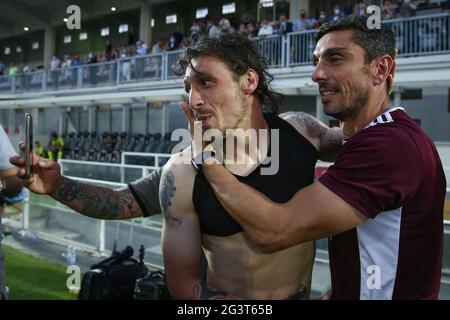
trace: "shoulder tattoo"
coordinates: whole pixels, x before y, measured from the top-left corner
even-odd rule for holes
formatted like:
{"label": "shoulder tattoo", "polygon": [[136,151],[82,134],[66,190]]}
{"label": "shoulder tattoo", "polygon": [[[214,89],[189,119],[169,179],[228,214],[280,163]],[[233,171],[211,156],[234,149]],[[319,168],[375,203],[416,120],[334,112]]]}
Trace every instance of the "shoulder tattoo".
{"label": "shoulder tattoo", "polygon": [[306,128],[308,135],[315,138],[322,138],[327,129],[321,125],[320,125],[318,121],[311,116],[306,114],[302,112],[295,112],[289,116],[293,117],[298,124]]}
{"label": "shoulder tattoo", "polygon": [[162,185],[160,191],[160,200],[163,213],[166,220],[167,221],[171,220],[177,222],[179,226],[183,223],[181,220],[173,216],[168,213],[169,208],[172,204],[172,199],[174,196],[176,189],[174,180],[175,180],[173,173],[171,171],[167,171],[162,178]]}

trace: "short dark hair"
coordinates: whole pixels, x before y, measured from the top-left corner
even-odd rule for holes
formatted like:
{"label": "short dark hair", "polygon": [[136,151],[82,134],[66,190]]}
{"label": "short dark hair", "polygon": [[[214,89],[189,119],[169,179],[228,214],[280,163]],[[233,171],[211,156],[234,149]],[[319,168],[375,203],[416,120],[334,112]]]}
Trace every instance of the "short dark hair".
{"label": "short dark hair", "polygon": [[268,107],[270,111],[277,113],[280,101],[283,96],[271,89],[270,84],[274,77],[268,73],[266,69],[268,65],[267,59],[261,56],[258,52],[252,41],[245,37],[236,33],[220,33],[216,36],[210,37],[206,35],[201,36],[196,42],[186,49],[180,58],[172,67],[175,75],[180,76],[184,75],[188,66],[192,68],[192,64],[191,60],[203,55],[216,57],[224,63],[235,76],[236,81],[241,76],[246,73],[248,69],[253,69],[258,75],[259,81],[256,93],[264,109]]}
{"label": "short dark hair", "polygon": [[381,29],[369,29],[367,26],[367,22],[368,18],[364,16],[359,16],[351,15],[339,20],[329,22],[322,25],[319,29],[316,35],[316,43],[326,34],[333,31],[344,30],[353,30],[354,32],[352,39],[353,42],[362,47],[365,51],[365,63],[369,63],[377,57],[387,54],[395,59],[396,55],[395,48],[395,37],[394,32],[385,24],[381,24]]}

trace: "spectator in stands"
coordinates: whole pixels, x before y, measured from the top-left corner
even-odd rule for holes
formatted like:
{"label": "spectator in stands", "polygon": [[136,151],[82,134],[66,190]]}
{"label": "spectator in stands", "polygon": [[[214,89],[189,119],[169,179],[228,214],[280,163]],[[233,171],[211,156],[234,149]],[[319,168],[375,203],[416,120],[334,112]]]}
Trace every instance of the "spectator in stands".
{"label": "spectator in stands", "polygon": [[246,25],[242,23],[239,26],[239,28],[237,32],[239,34],[243,36],[248,38],[249,34],[248,36],[248,30]]}
{"label": "spectator in stands", "polygon": [[206,30],[209,36],[212,37],[218,35],[219,31],[218,27],[214,24],[214,20],[211,17],[207,16],[206,19],[207,24],[206,27],[207,28]]}
{"label": "spectator in stands", "polygon": [[402,1],[398,1],[399,11],[399,14],[400,18],[405,18],[412,17],[416,16],[417,7],[417,3],[416,1],[404,0],[400,0]]}
{"label": "spectator in stands", "polygon": [[[52,131],[50,135],[50,139],[47,150],[48,150],[48,158],[52,160],[58,160],[63,158],[64,145],[64,141],[62,137],[59,137],[56,131]],[[55,159],[55,155],[57,156]]]}
{"label": "spectator in stands", "polygon": [[105,152],[108,154],[112,153],[114,150],[115,144],[113,135],[110,133],[104,132],[102,135],[102,140],[98,149],[98,151]]}
{"label": "spectator in stands", "polygon": [[21,67],[21,81],[22,87],[25,91],[26,90],[30,89],[30,80],[31,82],[30,76],[31,70],[28,64],[24,63]]}
{"label": "spectator in stands", "polygon": [[320,13],[319,18],[317,20],[316,24],[316,28],[320,28],[321,25],[330,21],[329,17],[327,16],[326,11],[322,10]]}
{"label": "spectator in stands", "polygon": [[261,23],[261,25],[258,32],[258,37],[265,36],[269,36],[273,35],[273,28],[271,24],[266,20],[263,20]]}
{"label": "spectator in stands", "polygon": [[163,46],[162,41],[155,41],[152,47],[151,54],[155,56],[150,57],[150,68],[152,72],[154,72],[155,77],[158,78],[160,75],[162,63],[162,57],[156,54],[163,52]]}
{"label": "spectator in stands", "polygon": [[18,73],[18,67],[12,63],[11,62],[9,69],[9,74],[7,75],[12,76],[16,76]]}
{"label": "spectator in stands", "polygon": [[315,26],[314,21],[313,21],[307,17],[306,12],[304,9],[300,9],[299,12],[299,19],[295,20],[293,24],[293,31],[303,31],[311,29]]}
{"label": "spectator in stands", "polygon": [[142,78],[145,65],[144,62],[145,62],[145,58],[144,58],[147,54],[148,47],[147,46],[143,41],[138,41],[136,45],[137,46],[137,50],[136,50],[138,58],[136,58],[136,77],[138,80]]}
{"label": "spectator in stands", "polygon": [[115,148],[115,144],[116,142],[114,137],[113,134],[109,133],[108,134],[106,138],[106,142],[105,145],[104,150],[109,154],[113,152]]}
{"label": "spectator in stands", "polygon": [[70,69],[72,65],[72,61],[69,55],[65,54],[63,60],[61,67],[63,69],[62,72],[62,77],[64,81],[69,81],[67,82],[71,83],[73,74],[72,70]]}
{"label": "spectator in stands", "polygon": [[409,3],[405,1],[401,0],[399,0],[397,4],[398,16],[398,17],[402,18],[406,18],[409,17],[410,10],[409,9]]}
{"label": "spectator in stands", "polygon": [[254,23],[249,23],[247,26],[247,30],[249,38],[253,38],[258,36],[259,29],[258,28]]}
{"label": "spectator in stands", "polygon": [[122,68],[122,79],[124,79],[126,81],[130,81],[131,79],[131,63],[130,59],[126,59],[129,55],[126,49],[124,48],[122,48],[120,58],[122,59],[120,63],[120,64]]}
{"label": "spectator in stands", "polygon": [[[431,0],[425,0],[424,2],[418,3],[417,4],[417,10],[427,9],[431,9],[435,8],[437,4],[433,4]],[[442,4],[443,5],[445,4],[445,0]]]}
{"label": "spectator in stands", "polygon": [[106,61],[110,61],[112,60],[113,48],[113,47],[109,39],[106,41],[105,50],[105,55]]}
{"label": "spectator in stands", "polygon": [[179,27],[177,27],[175,31],[172,35],[170,39],[169,50],[177,50],[179,49],[184,37]]}
{"label": "spectator in stands", "polygon": [[351,0],[348,0],[346,4],[343,9],[344,16],[347,16],[353,14],[353,5]]}
{"label": "spectator in stands", "polygon": [[366,6],[364,2],[360,2],[357,8],[357,10],[354,10],[355,15],[360,16],[366,16]]}
{"label": "spectator in stands", "polygon": [[284,15],[280,15],[279,21],[279,25],[280,25],[278,34],[284,35],[293,31],[293,26],[292,22],[288,21],[286,17],[286,15],[282,14]]}
{"label": "spectator in stands", "polygon": [[54,55],[51,60],[50,63],[50,71],[53,84],[54,88],[57,89],[58,89],[59,85],[60,67],[60,62],[59,58],[55,55]]}
{"label": "spectator in stands", "polygon": [[197,40],[201,33],[201,27],[198,20],[196,19],[191,26],[189,30],[189,42],[191,43],[195,43],[196,39]]}
{"label": "spectator in stands", "polygon": [[417,8],[418,8],[418,4],[416,0],[403,0],[407,3],[408,7],[409,14],[408,15],[409,17],[413,17],[416,16]]}
{"label": "spectator in stands", "polygon": [[83,64],[83,62],[79,55],[76,55],[72,63],[72,65],[76,68],[72,69],[71,82],[71,84],[72,86],[76,86],[78,77],[78,72],[79,68],[77,67],[81,67]]}
{"label": "spectator in stands", "polygon": [[395,19],[395,12],[392,6],[392,4],[390,0],[385,0],[383,4],[382,11],[382,19],[385,20],[391,19]]}
{"label": "spectator in stands", "polygon": [[41,157],[46,157],[46,152],[44,148],[41,144],[38,140],[34,142],[33,151],[38,155]]}
{"label": "spectator in stands", "polygon": [[4,300],[7,299],[7,293],[5,280],[4,261],[4,257],[1,246],[1,242],[3,237],[2,218],[4,211],[4,207],[5,197],[14,197],[22,190],[23,182],[16,175],[17,169],[11,166],[8,159],[16,154],[2,126],[0,124],[0,300]]}
{"label": "spectator in stands", "polygon": [[221,33],[233,33],[234,31],[233,27],[232,27],[230,22],[228,19],[224,18],[223,18],[219,21],[218,25],[218,29],[219,29]]}
{"label": "spectator in stands", "polygon": [[273,31],[273,35],[277,35],[280,34],[281,30],[280,32],[280,26],[279,21],[273,21],[269,23],[272,27]]}
{"label": "spectator in stands", "polygon": [[[333,16],[331,20],[334,21],[341,19],[342,15],[340,10],[339,5],[335,5],[334,9],[333,10],[334,15]],[[359,8],[359,5],[357,5],[357,8]]]}
{"label": "spectator in stands", "polygon": [[98,69],[97,62],[98,64],[97,56],[96,54],[90,53],[89,52],[88,59],[88,64],[92,65],[90,66],[89,67],[89,71],[91,83],[93,86],[97,85],[97,73]]}

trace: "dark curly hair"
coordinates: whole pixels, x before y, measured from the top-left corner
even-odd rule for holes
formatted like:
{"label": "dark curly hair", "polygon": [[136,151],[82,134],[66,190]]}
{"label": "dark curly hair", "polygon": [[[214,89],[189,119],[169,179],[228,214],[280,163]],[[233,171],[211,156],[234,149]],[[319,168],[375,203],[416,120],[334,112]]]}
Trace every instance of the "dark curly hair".
{"label": "dark curly hair", "polygon": [[259,81],[256,93],[261,102],[264,110],[269,110],[274,113],[278,113],[278,107],[281,102],[283,95],[272,90],[269,83],[273,80],[273,76],[268,73],[266,69],[268,65],[267,59],[260,56],[252,41],[245,37],[235,33],[220,33],[219,35],[211,37],[204,35],[200,37],[197,41],[185,50],[179,59],[171,68],[177,76],[183,76],[188,66],[194,69],[191,60],[203,55],[216,57],[224,63],[234,75],[234,79],[238,81],[239,77],[246,73],[248,69],[253,69],[258,75]]}

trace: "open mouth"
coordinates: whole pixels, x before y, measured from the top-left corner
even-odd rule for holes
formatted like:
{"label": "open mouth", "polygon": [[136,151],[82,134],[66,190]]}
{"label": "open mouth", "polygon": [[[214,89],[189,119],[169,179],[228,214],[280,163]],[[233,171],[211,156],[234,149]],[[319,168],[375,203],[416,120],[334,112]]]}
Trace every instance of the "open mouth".
{"label": "open mouth", "polygon": [[336,94],[337,92],[338,94],[338,90],[320,90],[320,95],[323,97],[331,96]]}
{"label": "open mouth", "polygon": [[201,121],[203,126],[211,117],[210,115],[198,115],[196,118],[197,121]]}

